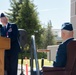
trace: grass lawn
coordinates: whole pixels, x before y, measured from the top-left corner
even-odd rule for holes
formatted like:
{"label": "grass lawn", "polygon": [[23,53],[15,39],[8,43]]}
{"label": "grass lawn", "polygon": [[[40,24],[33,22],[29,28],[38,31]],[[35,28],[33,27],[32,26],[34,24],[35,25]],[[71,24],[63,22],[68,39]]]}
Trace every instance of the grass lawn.
{"label": "grass lawn", "polygon": [[[51,61],[46,60],[48,59],[44,59],[44,66],[51,66],[53,62]],[[29,59],[25,59],[23,60],[23,64],[24,66],[27,62],[29,67],[30,67],[30,60]],[[39,68],[41,68],[41,59],[38,59],[39,64]],[[19,59],[18,62],[18,64],[21,64],[21,59]],[[34,69],[36,67],[35,64],[35,59],[34,62]]]}

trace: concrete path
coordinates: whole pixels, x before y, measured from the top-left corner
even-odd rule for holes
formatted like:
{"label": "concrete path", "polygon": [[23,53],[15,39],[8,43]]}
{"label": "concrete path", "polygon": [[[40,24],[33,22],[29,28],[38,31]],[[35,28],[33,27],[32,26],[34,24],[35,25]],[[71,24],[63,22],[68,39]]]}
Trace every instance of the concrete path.
{"label": "concrete path", "polygon": [[[18,70],[17,75],[20,75],[21,73],[21,65],[19,63],[18,68]],[[23,71],[24,75],[26,75],[26,68],[24,64],[23,66]],[[30,67],[28,67],[28,75],[30,75]]]}

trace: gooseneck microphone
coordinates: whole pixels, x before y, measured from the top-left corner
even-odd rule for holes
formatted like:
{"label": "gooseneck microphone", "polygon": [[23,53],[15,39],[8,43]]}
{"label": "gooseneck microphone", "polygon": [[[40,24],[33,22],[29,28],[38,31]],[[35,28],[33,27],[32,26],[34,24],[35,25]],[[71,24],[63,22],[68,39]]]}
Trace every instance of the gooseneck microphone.
{"label": "gooseneck microphone", "polygon": [[0,23],[0,37],[1,35],[1,31],[2,25]]}

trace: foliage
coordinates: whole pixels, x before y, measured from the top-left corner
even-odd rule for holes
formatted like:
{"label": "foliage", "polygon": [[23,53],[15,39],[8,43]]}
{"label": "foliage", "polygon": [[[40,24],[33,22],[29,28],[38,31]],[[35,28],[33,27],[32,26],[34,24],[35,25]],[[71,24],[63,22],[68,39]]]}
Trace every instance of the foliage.
{"label": "foliage", "polygon": [[41,37],[42,29],[38,16],[38,12],[35,10],[37,9],[33,2],[29,0],[20,0],[22,1],[18,0],[20,1],[12,0],[11,1],[11,9],[8,10],[12,11],[8,13],[6,12],[9,18],[9,21],[12,22],[16,23],[17,24],[19,29],[25,29],[26,30],[28,35],[27,36],[28,43],[27,41],[28,46],[30,46],[31,39],[31,35],[35,35],[36,37],[36,43],[38,47],[41,43],[40,39]]}
{"label": "foliage", "polygon": [[[23,53],[24,57],[26,54],[28,58],[30,55],[30,50],[31,46],[30,48],[31,40],[31,35],[35,35],[36,42],[37,48],[45,48],[48,46],[46,45],[51,45],[55,43],[54,41],[54,37],[51,30],[52,28],[51,22],[48,23],[47,26],[48,24],[47,28],[42,28],[38,17],[38,13],[37,10],[36,12],[37,8],[33,2],[34,1],[26,0],[10,0],[11,9],[10,7],[9,11],[11,12],[6,12],[7,16],[8,17],[10,22],[12,22],[16,23],[19,29],[25,29],[26,30],[28,35],[27,36],[27,48],[29,52],[25,51]],[[42,53],[37,54],[39,55],[39,58],[41,58]],[[19,56],[20,58],[21,53]],[[46,52],[45,55],[46,57]]]}
{"label": "foliage", "polygon": [[15,23],[17,19],[16,19],[18,15],[20,8],[21,3],[16,1],[17,0],[10,0],[10,4],[11,8],[7,10],[9,10],[9,12],[6,12],[7,16],[8,17],[10,22],[14,22]]}
{"label": "foliage", "polygon": [[48,23],[46,36],[46,47],[48,45],[52,45],[56,44],[54,36],[52,30],[52,24],[50,20]]}
{"label": "foliage", "polygon": [[[23,52],[24,53],[19,53],[19,59],[21,59],[21,54],[23,55],[23,58],[27,57],[28,58],[32,57],[29,55],[31,55],[29,51],[30,50],[27,50]],[[47,54],[45,53],[37,53],[38,57],[38,59],[41,59],[42,57],[46,58],[47,56]]]}
{"label": "foliage", "polygon": [[44,30],[42,36],[41,34],[42,39],[43,43],[42,41],[42,46],[43,48],[47,48],[48,45],[52,45],[56,44],[56,43],[52,30],[52,24],[50,20],[47,25],[47,28],[43,28]]}

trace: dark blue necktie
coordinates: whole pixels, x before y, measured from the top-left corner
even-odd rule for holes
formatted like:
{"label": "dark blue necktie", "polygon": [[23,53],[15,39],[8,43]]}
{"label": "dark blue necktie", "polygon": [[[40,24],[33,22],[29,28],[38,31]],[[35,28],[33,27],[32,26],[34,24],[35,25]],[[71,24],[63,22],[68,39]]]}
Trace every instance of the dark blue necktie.
{"label": "dark blue necktie", "polygon": [[4,26],[4,31],[6,31],[6,26]]}

